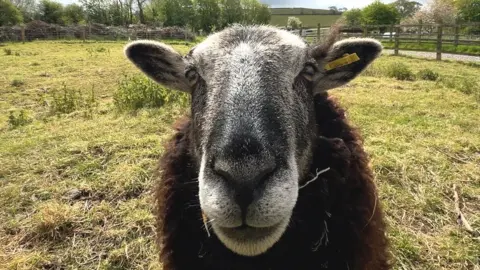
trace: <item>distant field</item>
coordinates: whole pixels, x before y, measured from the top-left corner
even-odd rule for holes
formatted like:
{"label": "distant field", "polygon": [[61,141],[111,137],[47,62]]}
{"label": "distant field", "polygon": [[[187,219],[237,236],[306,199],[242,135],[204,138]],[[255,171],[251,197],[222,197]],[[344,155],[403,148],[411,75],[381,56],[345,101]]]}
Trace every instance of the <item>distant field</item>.
{"label": "distant field", "polygon": [[330,14],[333,12],[332,11],[324,9],[319,9],[299,8],[271,8],[271,14],[274,15],[319,15]]}
{"label": "distant field", "polygon": [[322,26],[330,26],[334,24],[341,16],[342,15],[272,15],[271,18],[270,24],[278,26],[285,26],[287,25],[288,17],[295,16],[293,17],[298,17],[301,21],[303,25],[303,27],[314,27],[316,28],[319,22]]}
{"label": "distant field", "polygon": [[[125,42],[31,42],[24,44],[5,43],[0,49],[0,269],[161,269],[154,243],[155,232],[151,189],[155,181],[153,174],[165,142],[172,134],[172,121],[189,110],[185,105],[174,103],[159,108],[141,109],[135,113],[117,111],[112,99],[125,75],[141,75],[125,58],[122,51]],[[330,92],[347,110],[347,118],[358,128],[365,139],[365,148],[370,157],[380,200],[384,207],[396,270],[480,270],[480,240],[470,235],[457,225],[452,192],[452,184],[459,186],[463,212],[473,228],[480,228],[480,96],[480,69],[478,65],[444,61],[440,62],[389,56],[382,56],[366,73],[344,87]],[[79,91],[87,105],[68,113],[57,113],[65,106],[77,106],[78,99],[62,93],[65,88]],[[174,49],[184,53],[193,45],[177,42]],[[390,76],[408,76],[409,81],[400,81]],[[400,63],[406,65],[407,70],[396,67]],[[421,78],[437,79],[432,82]]]}

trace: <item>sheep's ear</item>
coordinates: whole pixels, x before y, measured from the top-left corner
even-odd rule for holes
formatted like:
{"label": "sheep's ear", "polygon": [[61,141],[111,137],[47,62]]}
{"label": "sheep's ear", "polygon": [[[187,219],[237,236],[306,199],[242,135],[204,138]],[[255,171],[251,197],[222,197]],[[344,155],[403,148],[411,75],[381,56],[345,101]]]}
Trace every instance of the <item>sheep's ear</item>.
{"label": "sheep's ear", "polygon": [[334,43],[328,51],[314,54],[315,60],[317,61],[319,70],[319,75],[315,77],[316,92],[319,92],[338,87],[347,83],[355,78],[379,56],[382,50],[382,45],[377,41],[373,39],[368,39],[350,38]]}
{"label": "sheep's ear", "polygon": [[160,84],[161,84],[170,88],[187,92],[190,92],[188,81],[185,76],[185,63],[181,55],[175,51],[172,47],[162,43],[151,41],[136,41],[129,44],[125,47],[125,56],[131,61],[148,76]]}

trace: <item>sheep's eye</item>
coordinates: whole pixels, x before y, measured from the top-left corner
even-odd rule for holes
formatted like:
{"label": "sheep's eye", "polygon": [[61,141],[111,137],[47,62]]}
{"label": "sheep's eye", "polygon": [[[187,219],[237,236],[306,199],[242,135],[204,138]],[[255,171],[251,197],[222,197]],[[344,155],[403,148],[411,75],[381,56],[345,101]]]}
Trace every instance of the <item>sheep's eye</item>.
{"label": "sheep's eye", "polygon": [[198,76],[199,76],[197,71],[193,68],[186,71],[185,76],[186,77],[188,81],[191,86],[195,85],[198,80]]}
{"label": "sheep's eye", "polygon": [[316,68],[311,64],[306,64],[306,65],[303,70],[301,74],[307,79],[307,80],[312,81],[314,76],[316,72]]}

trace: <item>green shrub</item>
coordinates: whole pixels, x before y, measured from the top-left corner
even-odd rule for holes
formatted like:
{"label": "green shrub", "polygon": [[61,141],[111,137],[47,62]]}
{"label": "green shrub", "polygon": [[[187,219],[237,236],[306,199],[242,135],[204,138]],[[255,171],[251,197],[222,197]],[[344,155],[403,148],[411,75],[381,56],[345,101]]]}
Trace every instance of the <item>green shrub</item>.
{"label": "green shrub", "polygon": [[386,74],[388,77],[395,78],[398,80],[406,80],[411,81],[415,80],[415,77],[413,73],[406,64],[397,62],[393,63],[386,67]]}
{"label": "green shrub", "polygon": [[468,78],[463,78],[463,79],[459,81],[456,85],[456,89],[465,94],[473,96],[477,102],[480,102],[480,85],[476,82]]}
{"label": "green shrub", "polygon": [[12,50],[8,48],[4,48],[3,50],[4,50],[5,55],[12,55],[13,53],[13,51]]}
{"label": "green shrub", "polygon": [[474,81],[470,78],[460,77],[442,77],[438,82],[444,86],[448,88],[454,89],[468,95],[473,95],[476,100],[480,102],[480,85],[478,85],[478,83]]}
{"label": "green shrub", "polygon": [[439,74],[435,72],[430,69],[426,68],[428,69],[423,69],[418,72],[417,77],[423,80],[435,81],[439,78]]}
{"label": "green shrub", "polygon": [[456,88],[461,92],[468,95],[474,94],[475,92],[479,91],[479,85],[474,81],[470,79],[466,78],[465,78],[461,80],[456,84]]}
{"label": "green shrub", "polygon": [[19,87],[24,85],[25,83],[25,81],[21,79],[15,79],[11,82],[11,86],[15,87]]}
{"label": "green shrub", "polygon": [[17,127],[26,125],[32,122],[32,120],[27,114],[24,110],[21,110],[17,113],[13,111],[10,111],[10,114],[8,118],[8,123],[11,128],[17,128]]}
{"label": "green shrub", "polygon": [[80,90],[68,88],[64,82],[62,90],[55,90],[50,93],[52,101],[50,108],[50,112],[53,114],[67,114],[84,108],[90,117],[92,113],[97,104],[96,99],[93,88],[88,96],[84,96]]}
{"label": "green shrub", "polygon": [[121,111],[134,111],[143,108],[157,108],[169,103],[178,103],[184,106],[188,103],[188,95],[179,91],[171,90],[161,86],[155,82],[142,75],[138,75],[134,76],[125,76],[123,80],[120,81],[118,89],[114,94],[114,104],[117,109]]}
{"label": "green shrub", "polygon": [[94,56],[96,56],[98,54],[104,53],[109,55],[110,54],[110,50],[104,47],[97,47],[95,48],[88,48],[86,49],[88,54],[93,57]]}
{"label": "green shrub", "polygon": [[94,50],[96,50],[96,52],[103,53],[103,52],[107,52],[107,49],[104,47],[98,47]]}

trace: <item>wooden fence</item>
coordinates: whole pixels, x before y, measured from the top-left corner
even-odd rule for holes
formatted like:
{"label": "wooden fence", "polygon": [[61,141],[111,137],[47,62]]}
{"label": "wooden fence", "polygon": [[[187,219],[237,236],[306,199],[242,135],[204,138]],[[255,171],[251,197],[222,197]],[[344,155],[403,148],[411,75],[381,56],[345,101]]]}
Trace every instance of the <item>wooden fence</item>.
{"label": "wooden fence", "polygon": [[[477,54],[480,54],[480,23],[466,23],[462,24],[426,24],[404,25],[368,25],[356,27],[341,27],[341,38],[356,37],[368,37],[377,39],[385,43],[391,43],[388,47],[393,49],[395,55],[398,55],[400,50],[432,51],[422,49],[421,45],[429,44],[437,54],[436,59],[441,61],[442,53],[456,53],[451,51],[445,51],[444,48],[447,45],[457,48],[459,46],[479,46],[476,50]],[[328,34],[330,26],[323,27],[319,24],[316,29],[305,29],[292,30],[304,38],[311,43],[321,42]],[[420,45],[413,49],[409,49],[404,47],[416,47],[410,45]],[[470,54],[465,52],[461,54]]]}

